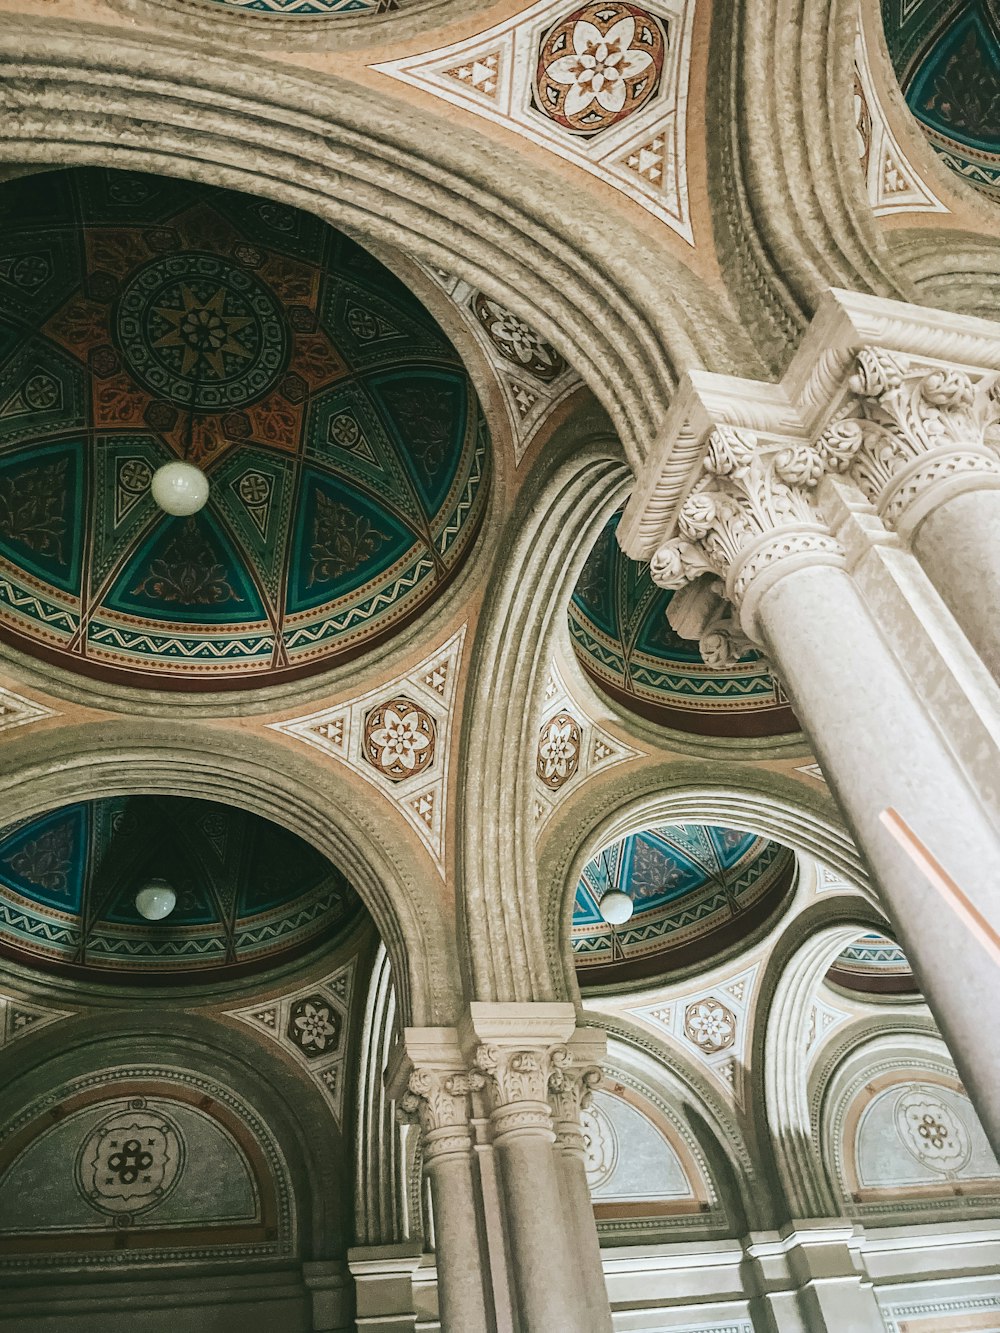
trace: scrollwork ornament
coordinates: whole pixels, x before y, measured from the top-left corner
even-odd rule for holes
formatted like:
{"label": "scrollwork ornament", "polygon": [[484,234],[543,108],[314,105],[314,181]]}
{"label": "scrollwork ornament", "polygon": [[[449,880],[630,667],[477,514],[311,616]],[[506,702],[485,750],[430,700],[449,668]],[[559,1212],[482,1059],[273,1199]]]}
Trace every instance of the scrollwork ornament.
{"label": "scrollwork ornament", "polygon": [[409,1122],[419,1121],[424,1135],[446,1128],[464,1128],[468,1122],[468,1095],[484,1086],[485,1078],[480,1071],[454,1072],[417,1068],[409,1076],[407,1090],[400,1099],[397,1108],[397,1118]]}

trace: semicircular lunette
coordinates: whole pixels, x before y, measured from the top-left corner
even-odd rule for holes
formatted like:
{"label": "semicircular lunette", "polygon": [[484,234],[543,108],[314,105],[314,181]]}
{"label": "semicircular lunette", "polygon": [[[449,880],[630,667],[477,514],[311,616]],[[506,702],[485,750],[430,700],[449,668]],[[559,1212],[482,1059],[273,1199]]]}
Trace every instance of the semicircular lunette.
{"label": "semicircular lunette", "polygon": [[[265,199],[155,176],[90,168],[38,174],[0,186],[4,225],[0,246],[0,624],[8,641],[46,659],[105,680],[194,689],[237,688],[305,675],[359,654],[415,617],[442,591],[469,553],[484,514],[491,460],[487,425],[462,359],[430,314],[393,274],[348,238],[310,214]],[[207,506],[179,519],[157,509],[149,485],[157,468],[179,458],[200,466],[211,484]]]}
{"label": "semicircular lunette", "polygon": [[964,181],[995,198],[1000,198],[1000,2],[995,0],[882,0],[882,16],[887,45],[903,96],[932,146],[950,169]]}
{"label": "semicircular lunette", "polygon": [[[194,798],[136,795],[76,803],[0,830],[0,954],[29,966],[76,978],[138,986],[221,980],[266,970],[347,933],[365,912],[358,895],[341,873],[301,838],[257,815],[230,806]],[[163,920],[148,921],[137,911],[136,893],[151,880],[165,881],[176,894],[176,908]]]}
{"label": "semicircular lunette", "polygon": [[[675,973],[704,962],[750,938],[785,905],[795,878],[795,855],[791,848],[749,832],[698,824],[655,826],[610,844],[586,864],[575,893],[572,923],[572,949],[580,986],[620,985]],[[601,917],[600,900],[611,890],[625,893],[634,903],[634,913],[625,924],[613,927]]]}
{"label": "semicircular lunette", "polygon": [[825,978],[828,984],[863,998],[878,996],[917,996],[918,988],[908,960],[898,943],[885,933],[868,931],[861,934],[841,951],[830,966]]}
{"label": "semicircular lunette", "polygon": [[568,624],[574,650],[583,669],[599,687],[633,713],[662,725],[702,735],[725,737],[760,737],[798,732],[799,725],[766,662],[751,652],[735,667],[720,669],[704,663],[697,643],[683,639],[671,628],[666,615],[672,593],[653,584],[647,563],[632,561],[622,552],[615,535],[621,513],[614,514],[600,534],[584,566],[568,607]]}

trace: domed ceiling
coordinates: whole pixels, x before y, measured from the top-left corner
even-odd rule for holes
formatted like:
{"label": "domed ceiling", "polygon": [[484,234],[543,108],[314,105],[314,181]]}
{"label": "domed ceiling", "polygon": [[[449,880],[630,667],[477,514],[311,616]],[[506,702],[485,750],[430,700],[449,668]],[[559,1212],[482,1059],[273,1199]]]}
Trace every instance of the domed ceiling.
{"label": "domed ceiling", "polygon": [[842,950],[827,973],[827,981],[842,989],[867,995],[915,995],[918,989],[906,956],[896,942],[884,934],[876,932],[867,932]]}
{"label": "domed ceiling", "polygon": [[[611,845],[587,863],[575,895],[572,924],[572,946],[580,985],[586,986],[658,976],[699,963],[741,941],[762,925],[783,902],[794,880],[795,856],[789,848],[747,832],[710,826],[688,824],[650,828]],[[636,908],[629,922],[612,930],[600,915],[599,901],[610,889],[619,889],[633,899]]]}
{"label": "domed ceiling", "polygon": [[[485,507],[490,443],[481,410],[460,358],[434,320],[398,279],[353,242],[313,216],[266,200],[153,176],[85,169],[40,174],[0,186],[0,627],[6,640],[72,668],[108,679],[206,689],[268,683],[308,672],[355,654],[398,629],[442,589],[470,549]],[[149,489],[160,464],[186,456],[205,470],[212,488],[206,509],[189,518],[171,518],[156,507]]]}
{"label": "domed ceiling", "polygon": [[[137,984],[161,984],[199,977],[215,981],[272,966],[332,937],[354,923],[363,909],[354,890],[320,853],[294,835],[264,819],[229,806],[187,798],[132,796],[75,804],[0,831],[0,953],[69,976]],[[165,879],[177,895],[174,913],[160,921],[146,921],[135,908],[136,892],[153,878]]]}
{"label": "domed ceiling", "polygon": [[933,146],[953,170],[967,182],[995,196],[1000,196],[1000,0],[881,0],[886,39],[901,88],[910,107]]}
{"label": "domed ceiling", "polygon": [[697,643],[679,638],[666,619],[666,609],[673,594],[653,584],[647,563],[633,562],[622,552],[615,535],[620,515],[615,513],[599,537],[584,566],[570,602],[569,627],[576,655],[584,669],[604,691],[641,716],[675,729],[715,736],[760,736],[789,733],[800,729],[765,665],[752,653],[736,667],[722,670],[705,665]]}

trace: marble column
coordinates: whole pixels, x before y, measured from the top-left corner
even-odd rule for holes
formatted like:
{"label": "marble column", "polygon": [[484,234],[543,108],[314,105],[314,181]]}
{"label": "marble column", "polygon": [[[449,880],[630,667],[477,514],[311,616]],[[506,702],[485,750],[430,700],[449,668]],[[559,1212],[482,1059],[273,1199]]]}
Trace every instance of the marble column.
{"label": "marble column", "polygon": [[1000,424],[1000,378],[993,372],[974,372],[960,366],[949,367],[874,345],[859,352],[848,384],[855,398],[853,412],[838,421],[833,429],[855,446],[848,473],[874,506],[880,518],[906,541],[995,680],[1000,681],[1000,460],[996,445]]}
{"label": "marble column", "polygon": [[490,1112],[490,1128],[501,1181],[510,1264],[511,1285],[520,1333],[551,1333],[555,1330],[584,1330],[594,1327],[589,1294],[581,1272],[582,1263],[593,1258],[593,1243],[583,1257],[579,1249],[585,1225],[597,1233],[589,1198],[570,1204],[563,1187],[561,1157],[548,1098],[550,1077],[573,1059],[565,1046],[575,1030],[575,1012],[572,1004],[476,1004],[471,1004],[467,1032],[479,1044],[474,1047],[474,1064],[486,1077],[485,1100]]}
{"label": "marble column", "polygon": [[488,1309],[469,1104],[469,1094],[485,1082],[481,1074],[430,1067],[409,1068],[405,1091],[397,1097],[399,1115],[420,1122],[424,1168],[430,1180],[434,1220],[439,1303],[442,1327],[450,1333],[489,1333],[494,1324]]}
{"label": "marble column", "polygon": [[[996,929],[1000,932],[1000,881],[985,868],[1000,866],[1000,834],[892,649],[891,636],[876,621],[845,568],[845,552],[826,525],[815,502],[815,484],[825,473],[847,471],[857,451],[851,432],[826,434],[815,444],[760,439],[752,432],[723,425],[709,434],[703,467],[677,513],[677,535],[661,545],[650,565],[656,582],[678,590],[676,612],[690,626],[701,620],[709,630],[702,640],[702,654],[715,662],[737,657],[749,641],[762,647],[775,666],[859,846],[871,867],[885,906],[995,1148],[1000,1146],[1000,1085],[992,1073],[1000,1066],[1000,1028],[981,1022],[1000,986],[1000,969],[962,919],[951,910],[879,823],[880,811],[893,806],[926,843]],[[739,625],[720,625],[719,604],[723,598],[739,611]]]}
{"label": "marble column", "polygon": [[600,1047],[594,1055],[583,1040],[568,1045],[566,1057],[557,1058],[549,1078],[549,1097],[553,1118],[565,1211],[574,1224],[578,1269],[586,1306],[587,1321],[580,1333],[612,1333],[612,1322],[599,1238],[593,1216],[593,1207],[586,1172],[587,1147],[580,1115],[591,1102],[591,1090],[601,1079],[601,1068],[591,1060],[600,1056]]}

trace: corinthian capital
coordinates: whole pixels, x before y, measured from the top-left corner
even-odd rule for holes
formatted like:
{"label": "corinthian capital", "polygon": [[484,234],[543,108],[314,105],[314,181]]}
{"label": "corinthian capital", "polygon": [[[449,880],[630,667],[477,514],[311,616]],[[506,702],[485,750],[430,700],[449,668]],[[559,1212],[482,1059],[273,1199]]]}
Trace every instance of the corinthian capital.
{"label": "corinthian capital", "polygon": [[650,560],[652,579],[661,586],[677,590],[706,572],[717,576],[729,600],[738,608],[749,585],[762,570],[789,556],[841,555],[839,545],[826,529],[812,493],[825,471],[844,471],[851,458],[841,441],[823,439],[815,445],[795,441],[778,445],[760,441],[753,432],[722,425],[710,434],[701,474],[678,511],[677,536],[664,543]]}
{"label": "corinthian capital", "polygon": [[971,375],[963,369],[950,368],[871,346],[859,353],[849,386],[856,399],[856,411],[834,424],[823,438],[854,441],[849,474],[890,526],[912,526],[927,509],[919,503],[942,483],[950,487],[968,485],[968,477],[1000,476],[995,434],[1000,417],[1000,395],[996,373]]}
{"label": "corinthian capital", "polygon": [[470,1093],[481,1088],[486,1081],[479,1071],[451,1072],[417,1067],[410,1072],[406,1091],[398,1101],[397,1114],[401,1120],[419,1121],[425,1136],[443,1129],[467,1129],[469,1117],[468,1097]]}

